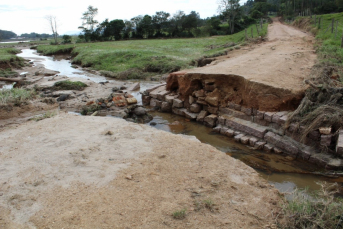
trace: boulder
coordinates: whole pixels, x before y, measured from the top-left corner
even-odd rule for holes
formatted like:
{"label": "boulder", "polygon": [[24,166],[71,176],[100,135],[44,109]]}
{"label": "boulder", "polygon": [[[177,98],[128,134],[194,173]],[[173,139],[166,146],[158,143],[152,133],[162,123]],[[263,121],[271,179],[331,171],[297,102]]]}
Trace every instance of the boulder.
{"label": "boulder", "polygon": [[186,109],[184,112],[184,116],[189,119],[193,120],[196,119],[199,114],[198,113],[194,113],[188,112]]}
{"label": "boulder", "polygon": [[199,97],[205,97],[205,92],[202,88],[201,90],[195,91],[193,93],[194,96],[198,98]]}
{"label": "boulder", "polygon": [[212,92],[207,94],[206,98],[205,99],[206,102],[211,105],[217,107],[219,106],[219,102],[221,97],[220,92],[217,88]]}
{"label": "boulder", "polygon": [[276,113],[274,112],[265,112],[264,115],[264,120],[269,121],[267,122],[272,122],[272,116]]}
{"label": "boulder", "polygon": [[150,102],[150,106],[155,107],[159,107],[157,108],[161,107],[162,103],[162,102],[154,98],[151,98]]}
{"label": "boulder", "polygon": [[242,138],[246,135],[242,134],[239,134],[235,136],[234,139],[236,142],[240,142],[241,141],[241,137]]}
{"label": "boulder", "polygon": [[189,103],[190,105],[194,103],[195,102],[195,98],[193,96],[189,96]]}
{"label": "boulder", "polygon": [[163,100],[165,100],[165,96],[168,94],[170,94],[170,91],[167,91],[165,86],[162,86],[150,92],[149,95],[153,98],[161,100],[165,101]]}
{"label": "boulder", "polygon": [[208,112],[212,114],[217,114],[219,109],[220,108],[216,107],[208,106],[207,109]]}
{"label": "boulder", "polygon": [[173,108],[172,107],[172,112],[175,114],[182,116],[186,115],[185,114],[186,109],[182,108],[183,109]]}
{"label": "boulder", "polygon": [[165,101],[171,104],[173,104],[173,100],[177,98],[177,95],[166,95],[165,97]]}
{"label": "boulder", "polygon": [[272,153],[273,151],[273,146],[270,144],[265,144],[263,148],[264,151],[268,153]]}
{"label": "boulder", "polygon": [[133,84],[126,90],[131,91],[135,91],[139,89],[140,89],[140,83],[138,82]]}
{"label": "boulder", "polygon": [[146,110],[142,107],[136,107],[133,111],[134,114],[138,116],[142,116],[146,114]]}
{"label": "boulder", "polygon": [[229,137],[233,137],[234,135],[234,130],[230,129],[228,129],[224,134]]}
{"label": "boulder", "polygon": [[146,106],[150,104],[151,97],[147,95],[142,95],[142,103],[145,107]]}

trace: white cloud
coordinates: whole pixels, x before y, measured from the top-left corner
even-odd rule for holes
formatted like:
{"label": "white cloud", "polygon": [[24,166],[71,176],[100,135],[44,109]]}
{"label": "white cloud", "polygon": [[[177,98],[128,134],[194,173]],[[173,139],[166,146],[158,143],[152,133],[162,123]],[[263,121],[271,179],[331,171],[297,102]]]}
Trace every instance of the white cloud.
{"label": "white cloud", "polygon": [[205,18],[217,14],[217,0],[175,0],[171,1],[161,0],[144,0],[119,1],[97,0],[99,1],[89,0],[77,1],[67,0],[49,1],[33,0],[29,1],[25,0],[16,0],[14,3],[6,1],[6,4],[0,4],[0,17],[1,25],[0,29],[12,31],[18,34],[34,32],[41,33],[51,33],[48,26],[47,21],[43,18],[47,15],[54,15],[58,18],[59,24],[59,33],[62,34],[68,31],[75,31],[81,24],[81,19],[82,13],[86,11],[88,6],[91,5],[97,8],[99,13],[96,19],[100,22],[107,18],[111,20],[116,19],[129,19],[135,16],[148,14],[153,15],[157,11],[164,11],[173,15],[176,11],[181,10],[187,13],[193,10],[200,13],[201,18]]}

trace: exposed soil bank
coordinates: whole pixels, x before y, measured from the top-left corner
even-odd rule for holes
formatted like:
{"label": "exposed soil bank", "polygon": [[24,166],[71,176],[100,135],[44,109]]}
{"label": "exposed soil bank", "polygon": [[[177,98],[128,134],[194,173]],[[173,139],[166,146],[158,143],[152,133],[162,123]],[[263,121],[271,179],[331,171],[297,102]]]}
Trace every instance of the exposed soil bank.
{"label": "exposed soil bank", "polygon": [[[148,126],[129,123],[120,119],[101,117],[87,117],[64,114],[37,122],[30,122],[1,131],[0,138],[1,142],[0,153],[2,175],[0,179],[0,227],[5,228],[26,228],[31,226],[41,228],[64,228],[73,227],[84,228],[113,227],[167,228],[171,227],[182,228],[260,228],[273,224],[273,218],[278,212],[277,204],[280,200],[276,190],[264,180],[251,168],[208,145],[176,135],[154,129]],[[172,213],[186,208],[186,218],[182,220],[173,219]],[[214,204],[212,209],[205,208],[203,202],[210,199]]]}

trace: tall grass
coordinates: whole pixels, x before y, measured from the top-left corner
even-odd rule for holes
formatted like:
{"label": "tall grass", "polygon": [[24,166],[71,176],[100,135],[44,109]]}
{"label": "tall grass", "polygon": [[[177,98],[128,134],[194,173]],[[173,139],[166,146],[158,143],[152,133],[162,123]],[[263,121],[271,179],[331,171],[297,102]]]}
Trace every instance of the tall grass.
{"label": "tall grass", "polygon": [[310,228],[319,228],[328,229],[343,228],[343,202],[341,198],[337,198],[334,196],[337,192],[337,184],[333,184],[329,185],[326,183],[321,183],[321,189],[314,193],[309,193],[305,190],[297,190],[293,193],[292,198],[285,203],[283,207],[284,215],[283,222],[281,228],[297,228],[301,229]]}
{"label": "tall grass", "polygon": [[19,88],[14,88],[12,89],[8,89],[0,90],[0,104],[3,105],[8,105],[10,104],[19,105],[33,98],[36,94],[35,90],[30,90]]}
{"label": "tall grass", "polygon": [[19,57],[15,55],[21,52],[21,51],[17,49],[11,48],[0,48],[0,63],[12,63],[16,65],[22,65],[24,59],[20,57]]}

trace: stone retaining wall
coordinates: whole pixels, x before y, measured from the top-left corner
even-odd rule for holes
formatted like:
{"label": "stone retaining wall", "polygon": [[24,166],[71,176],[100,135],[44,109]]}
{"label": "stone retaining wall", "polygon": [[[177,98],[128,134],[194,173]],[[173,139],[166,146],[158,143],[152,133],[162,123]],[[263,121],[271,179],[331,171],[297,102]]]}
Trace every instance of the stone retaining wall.
{"label": "stone retaining wall", "polygon": [[[327,168],[328,169],[343,169],[343,163],[341,159],[343,155],[343,131],[339,136],[339,140],[331,133],[321,133],[319,130],[313,131],[301,141],[301,133],[305,128],[294,123],[290,124],[288,128],[285,128],[289,112],[285,111],[279,112],[265,112],[253,108],[245,107],[235,103],[229,102],[224,106],[219,100],[219,91],[215,88],[211,88],[196,90],[188,98],[183,99],[175,92],[167,91],[165,84],[153,90],[149,90],[143,93],[142,97],[143,105],[149,105],[163,112],[170,112],[204,124],[205,125],[212,128],[219,133],[231,137],[236,141],[267,152],[272,153],[284,154],[296,158],[300,158]],[[329,149],[329,153],[323,153],[324,149]]]}

